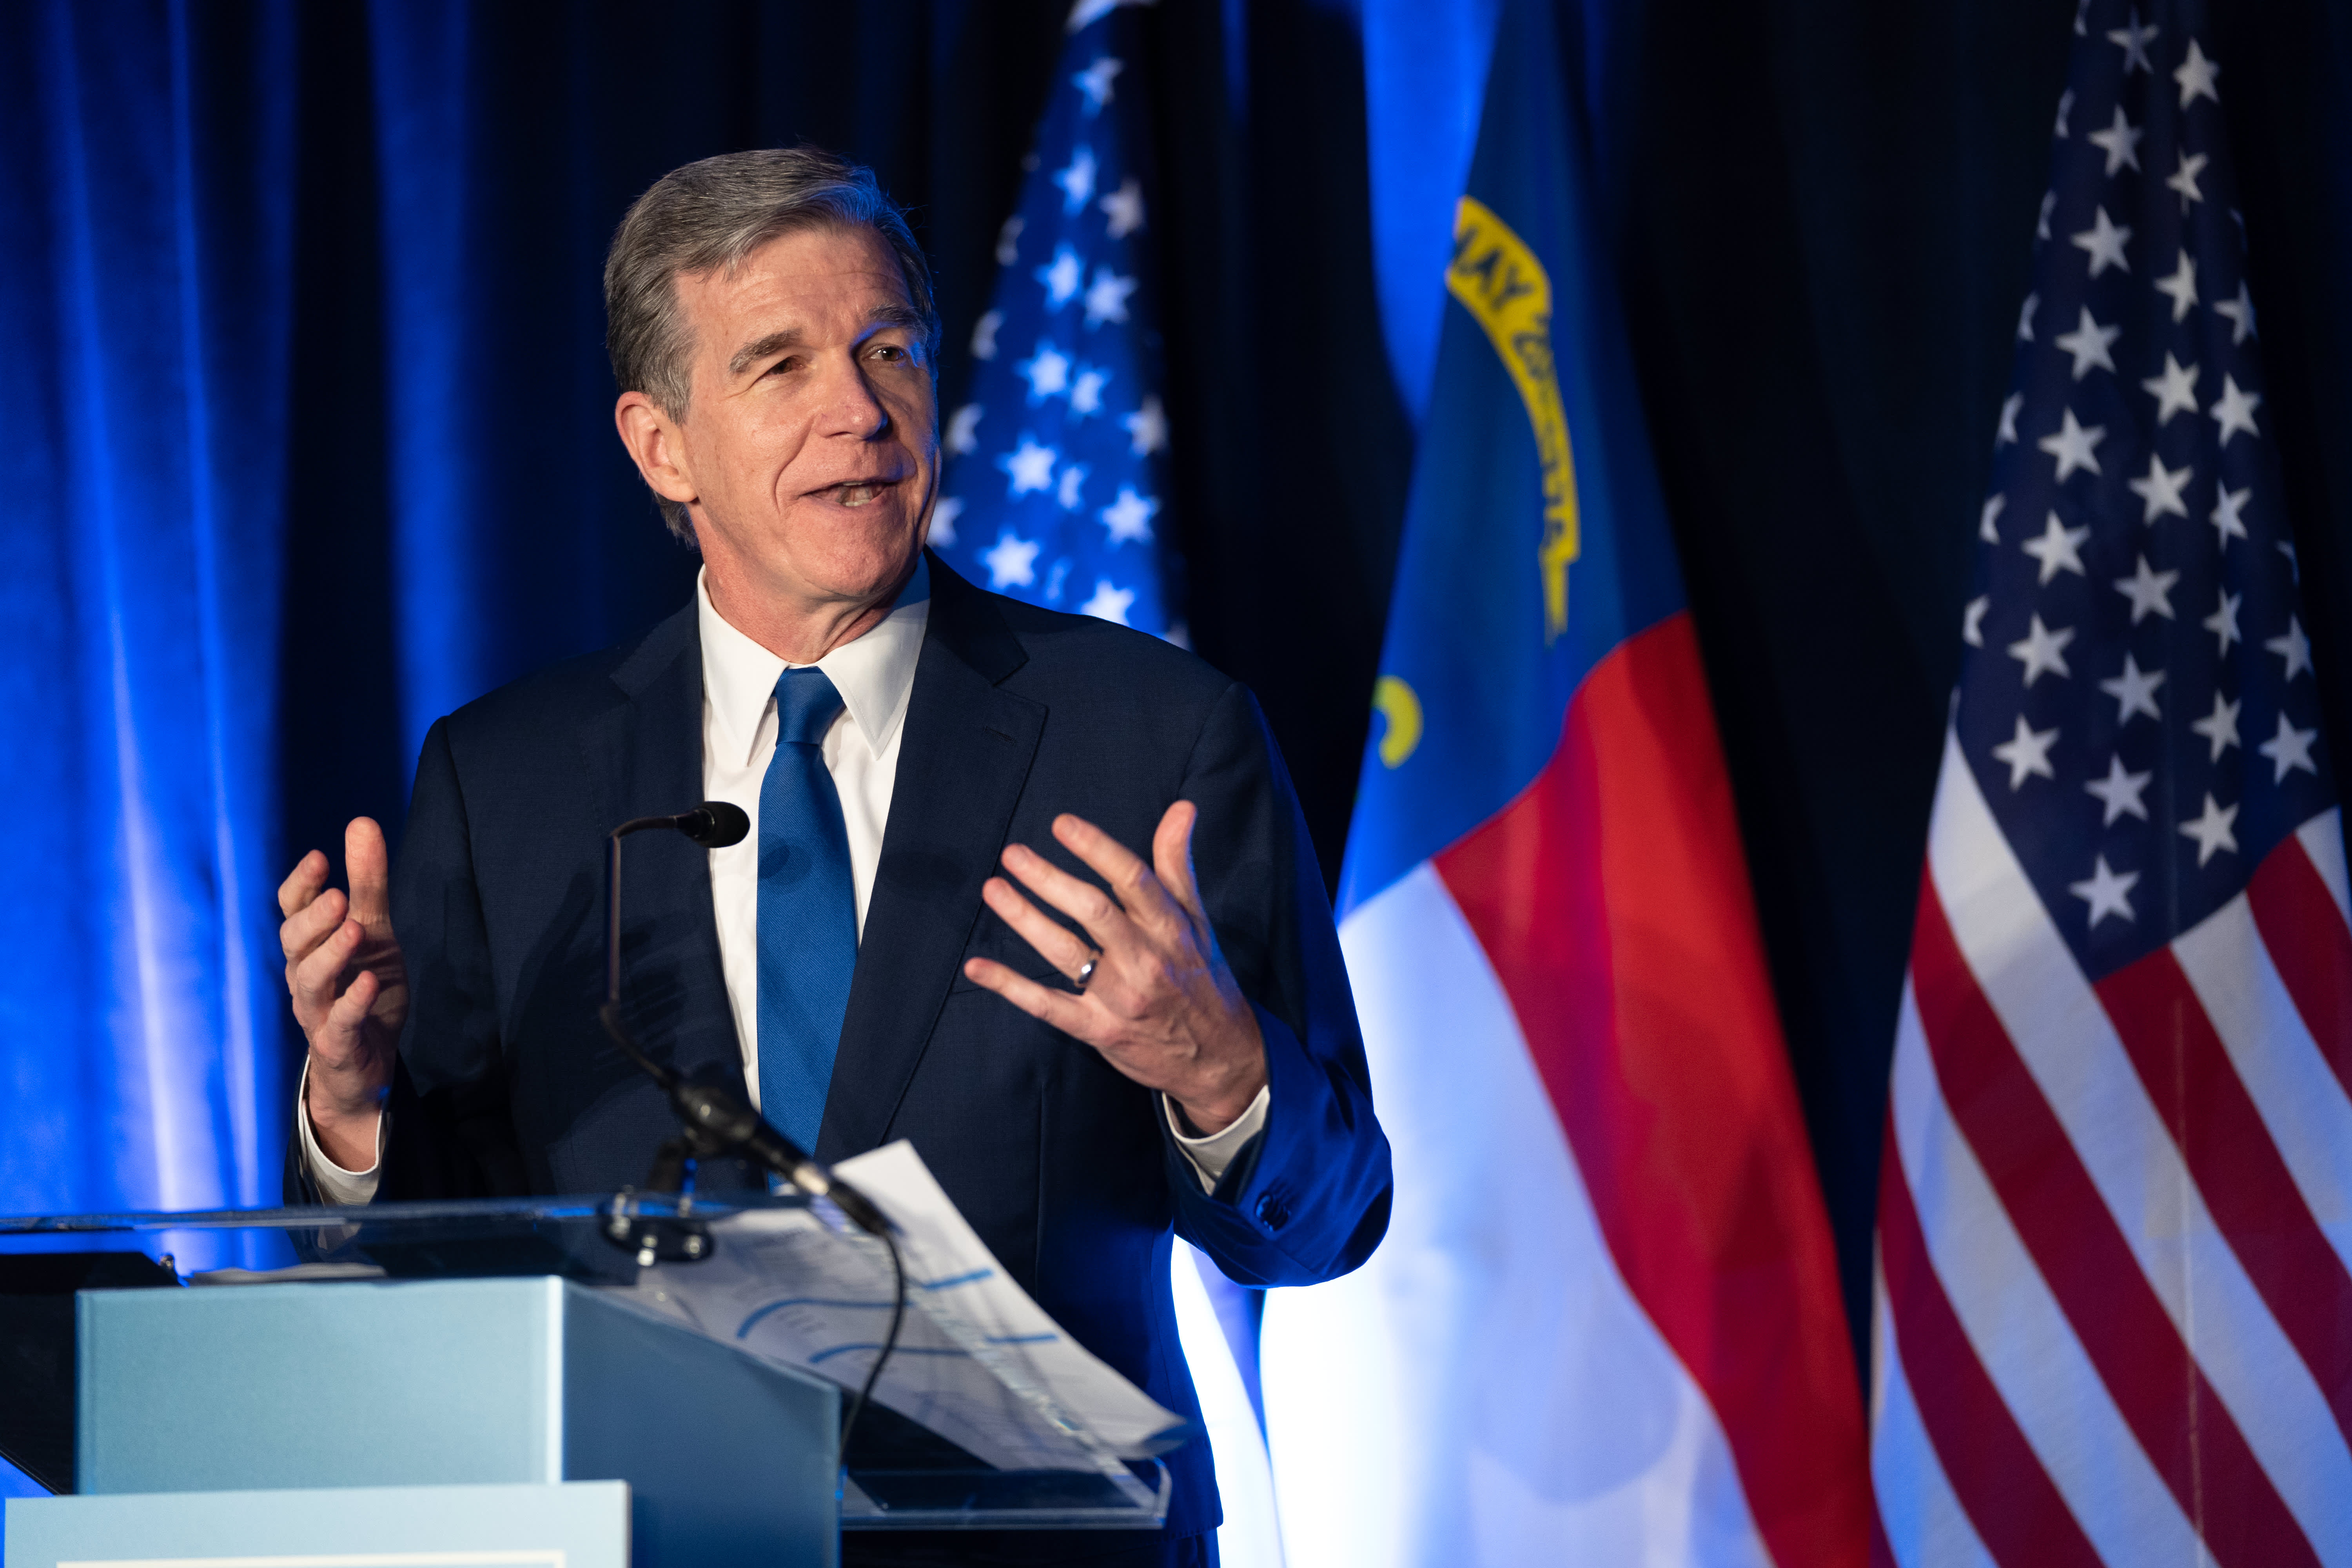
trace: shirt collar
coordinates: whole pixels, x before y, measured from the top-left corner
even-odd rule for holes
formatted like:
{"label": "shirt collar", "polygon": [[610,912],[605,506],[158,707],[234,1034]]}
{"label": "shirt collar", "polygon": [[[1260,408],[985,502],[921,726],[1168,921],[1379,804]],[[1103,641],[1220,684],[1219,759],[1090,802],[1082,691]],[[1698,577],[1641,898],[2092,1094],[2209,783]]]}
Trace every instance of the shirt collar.
{"label": "shirt collar", "polygon": [[[861,636],[832,650],[816,662],[841,693],[851,721],[875,757],[885,750],[906,711],[929,611],[928,562],[919,557],[914,574],[883,620]],[[716,719],[717,739],[729,757],[749,764],[777,684],[788,663],[731,626],[713,607],[701,574],[698,574],[697,601],[706,698]]]}

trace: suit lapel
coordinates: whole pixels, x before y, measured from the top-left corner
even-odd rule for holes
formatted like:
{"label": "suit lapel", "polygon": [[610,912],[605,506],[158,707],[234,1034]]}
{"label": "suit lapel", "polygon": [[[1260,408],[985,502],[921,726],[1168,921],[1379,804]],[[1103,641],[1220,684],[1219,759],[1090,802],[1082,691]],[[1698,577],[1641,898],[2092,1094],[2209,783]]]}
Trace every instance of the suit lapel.
{"label": "suit lapel", "polygon": [[[741,1059],[721,964],[707,851],[675,835],[642,834],[628,840],[625,868],[625,952],[629,1014],[647,1048],[683,1070],[711,1064],[740,1070]],[[696,605],[691,605],[656,626],[612,674],[620,699],[587,723],[582,740],[603,826],[609,827],[632,817],[683,812],[702,798],[702,670]]]}
{"label": "suit lapel", "polygon": [[1026,658],[1018,639],[986,597],[932,557],[930,563],[933,608],[913,683],[886,831],[816,1153],[819,1160],[836,1160],[879,1144],[922,1055],[981,911],[980,887],[992,871],[1028,773],[1045,717],[1044,706],[998,687]]}

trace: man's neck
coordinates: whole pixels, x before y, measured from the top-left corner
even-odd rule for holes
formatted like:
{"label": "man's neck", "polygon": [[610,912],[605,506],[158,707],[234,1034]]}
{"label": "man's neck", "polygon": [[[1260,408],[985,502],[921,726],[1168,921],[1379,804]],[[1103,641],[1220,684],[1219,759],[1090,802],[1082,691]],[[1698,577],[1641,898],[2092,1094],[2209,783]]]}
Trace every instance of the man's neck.
{"label": "man's neck", "polygon": [[860,637],[883,621],[914,572],[916,563],[910,560],[904,573],[888,588],[869,600],[804,601],[786,595],[752,593],[706,565],[704,583],[714,611],[731,626],[791,665],[814,665],[826,654]]}

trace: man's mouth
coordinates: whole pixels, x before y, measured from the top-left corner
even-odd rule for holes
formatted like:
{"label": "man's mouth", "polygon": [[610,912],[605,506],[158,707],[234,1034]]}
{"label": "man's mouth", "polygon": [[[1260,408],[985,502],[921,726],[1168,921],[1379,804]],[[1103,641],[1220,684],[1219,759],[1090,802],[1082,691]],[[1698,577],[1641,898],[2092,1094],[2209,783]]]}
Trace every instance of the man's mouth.
{"label": "man's mouth", "polygon": [[845,482],[819,492],[845,508],[856,509],[871,504],[895,487],[897,480],[877,479]]}

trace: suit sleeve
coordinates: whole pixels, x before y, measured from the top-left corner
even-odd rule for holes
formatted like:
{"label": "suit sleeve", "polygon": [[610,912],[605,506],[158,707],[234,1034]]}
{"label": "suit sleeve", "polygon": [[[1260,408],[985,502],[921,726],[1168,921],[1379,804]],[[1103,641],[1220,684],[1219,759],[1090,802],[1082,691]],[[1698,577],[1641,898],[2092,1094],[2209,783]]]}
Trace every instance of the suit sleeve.
{"label": "suit sleeve", "polygon": [[1204,724],[1186,769],[1183,795],[1201,810],[1193,845],[1195,872],[1220,946],[1257,1016],[1266,1049],[1271,1104],[1265,1131],[1234,1160],[1212,1192],[1203,1193],[1162,1117],[1160,1123],[1179,1230],[1240,1284],[1268,1286],[1315,1283],[1346,1274],[1368,1258],[1386,1230],[1391,1194],[1391,1154],[1373,1110],[1362,1041],[1322,877],[1286,773],[1254,700],[1237,684],[1227,690]]}

